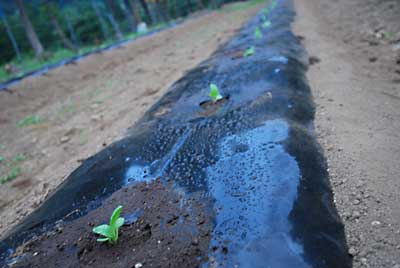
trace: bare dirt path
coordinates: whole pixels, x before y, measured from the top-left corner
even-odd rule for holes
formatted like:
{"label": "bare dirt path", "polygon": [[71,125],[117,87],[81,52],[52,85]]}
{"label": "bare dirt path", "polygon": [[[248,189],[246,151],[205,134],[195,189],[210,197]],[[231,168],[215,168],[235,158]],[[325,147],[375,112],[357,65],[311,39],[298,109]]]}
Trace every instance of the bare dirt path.
{"label": "bare dirt path", "polygon": [[328,159],[329,169],[338,209],[345,223],[350,255],[354,255],[354,267],[389,268],[400,268],[400,262],[400,119],[400,5],[399,1],[359,0],[295,0],[297,16],[294,28],[296,34],[303,37],[306,48],[317,64],[311,66],[308,75],[317,108],[315,125],[318,137]]}
{"label": "bare dirt path", "polygon": [[[122,137],[128,127],[134,124],[149,107],[168,89],[171,84],[182,76],[185,71],[192,68],[204,60],[235,33],[245,21],[255,14],[261,6],[244,4],[227,5],[222,11],[213,12],[191,19],[176,27],[148,37],[142,38],[121,48],[91,56],[76,64],[53,70],[45,76],[27,79],[13,88],[11,92],[0,92],[0,176],[4,176],[14,169],[20,168],[22,172],[15,179],[0,186],[0,233],[4,233],[17,223],[20,219],[40,204],[48,194],[56,187],[86,158],[101,150],[106,145]],[[17,128],[18,121],[29,116],[39,116],[41,122],[28,126]]]}

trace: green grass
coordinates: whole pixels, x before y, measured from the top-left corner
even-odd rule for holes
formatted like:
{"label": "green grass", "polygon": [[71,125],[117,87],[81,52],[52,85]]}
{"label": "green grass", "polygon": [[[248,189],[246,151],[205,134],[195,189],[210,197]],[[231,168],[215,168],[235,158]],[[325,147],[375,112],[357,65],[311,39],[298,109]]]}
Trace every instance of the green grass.
{"label": "green grass", "polygon": [[11,167],[10,172],[9,170],[8,174],[0,176],[0,184],[3,184],[13,180],[17,178],[22,172],[22,168],[19,166],[13,166],[15,167]]}
{"label": "green grass", "polygon": [[19,128],[23,128],[28,126],[40,124],[40,123],[44,122],[44,119],[39,116],[35,115],[30,115],[25,118],[21,120],[17,123],[17,127]]}
{"label": "green grass", "polygon": [[6,170],[5,175],[3,171],[0,172],[0,185],[11,181],[15,179],[19,176],[20,176],[23,170],[21,166],[22,162],[26,160],[26,156],[20,154],[7,161],[5,157],[0,157],[2,159],[0,162],[1,166],[6,168],[7,172]]}
{"label": "green grass", "polygon": [[387,39],[391,39],[395,34],[392,32],[385,31],[383,34],[384,38]]}
{"label": "green grass", "polygon": [[44,65],[53,64],[65,59],[73,57],[75,53],[69,50],[65,49],[60,49],[53,52],[51,56],[46,60],[41,60],[37,58],[30,54],[23,55],[21,61],[14,60],[9,63],[12,64],[20,71],[16,74],[10,74],[5,71],[4,66],[0,70],[0,81],[5,81],[15,77],[20,77],[27,73],[38,69],[44,66]]}
{"label": "green grass", "polygon": [[13,162],[21,162],[26,160],[26,157],[23,155],[20,154],[18,155],[13,158]]}

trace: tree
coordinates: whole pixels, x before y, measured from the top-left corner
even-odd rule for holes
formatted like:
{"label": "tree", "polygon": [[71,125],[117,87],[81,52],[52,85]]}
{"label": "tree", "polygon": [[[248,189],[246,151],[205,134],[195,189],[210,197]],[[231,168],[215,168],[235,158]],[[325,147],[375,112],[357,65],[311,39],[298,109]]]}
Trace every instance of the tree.
{"label": "tree", "polygon": [[203,9],[204,7],[204,2],[203,4],[202,0],[197,0],[197,5],[198,9]]}
{"label": "tree", "polygon": [[132,8],[132,12],[134,16],[136,23],[138,24],[142,22],[141,16],[139,11],[139,7],[137,1],[138,0],[132,0],[131,4]]}
{"label": "tree", "polygon": [[116,9],[115,2],[112,0],[105,0],[107,1],[107,5],[110,10],[108,13],[106,10],[106,15],[114,29],[114,30],[117,40],[121,41],[122,39],[123,41],[123,36],[118,23],[115,18],[114,14],[116,13]]}
{"label": "tree", "polygon": [[100,25],[101,30],[105,41],[106,40],[107,40],[109,36],[109,34],[107,26],[105,21],[95,0],[92,0],[91,3],[96,15],[98,18]]}
{"label": "tree", "polygon": [[[145,15],[146,19],[147,17],[148,23],[149,24],[151,25],[153,23],[150,11],[148,6],[145,0],[139,0],[139,2],[141,5],[144,11]],[[136,0],[132,0],[134,1]]]}
{"label": "tree", "polygon": [[43,46],[38,37],[30,20],[27,13],[26,9],[24,5],[23,0],[14,0],[16,4],[19,11],[22,24],[24,28],[29,41],[32,47],[35,52],[37,58],[38,57],[39,58],[43,56],[44,50]]}
{"label": "tree", "polygon": [[80,45],[80,43],[77,37],[77,35],[74,28],[69,15],[64,13],[64,20],[66,21],[68,30],[69,32],[70,39],[71,39],[75,47],[79,47]]}
{"label": "tree", "polygon": [[120,6],[128,22],[129,28],[131,32],[136,32],[136,21],[133,14],[132,15],[130,4],[128,0],[125,0],[120,2]]}
{"label": "tree", "polygon": [[71,50],[73,51],[77,51],[76,47],[69,39],[65,34],[60,25],[57,19],[56,15],[57,9],[54,3],[50,3],[48,0],[45,4],[46,10],[49,16],[51,24],[53,25],[55,31],[60,38],[66,48]]}
{"label": "tree", "polygon": [[158,14],[159,12],[159,17],[165,22],[169,21],[170,19],[168,7],[167,0],[156,0],[157,8]]}
{"label": "tree", "polygon": [[2,20],[4,25],[7,32],[7,34],[12,44],[18,60],[21,60],[20,51],[18,44],[12,32],[10,27],[9,26],[7,19],[0,6],[0,16]]}
{"label": "tree", "polygon": [[190,0],[186,0],[187,10],[188,8],[188,13],[194,12],[193,11],[193,9],[192,4]]}

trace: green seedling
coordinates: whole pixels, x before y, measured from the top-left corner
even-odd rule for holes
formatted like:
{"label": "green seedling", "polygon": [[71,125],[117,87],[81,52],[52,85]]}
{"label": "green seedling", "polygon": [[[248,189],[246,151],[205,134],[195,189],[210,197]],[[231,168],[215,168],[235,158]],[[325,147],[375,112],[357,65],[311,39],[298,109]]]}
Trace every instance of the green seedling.
{"label": "green seedling", "polygon": [[14,167],[12,167],[10,171],[7,175],[1,176],[0,177],[0,184],[4,184],[15,179],[20,175],[22,171],[20,167],[16,166]]}
{"label": "green seedling", "polygon": [[1,156],[0,157],[0,162],[4,161],[5,159],[5,157]]}
{"label": "green seedling", "polygon": [[210,84],[210,91],[209,96],[213,102],[215,102],[223,98],[219,91],[218,86],[214,84]]}
{"label": "green seedling", "polygon": [[26,157],[24,155],[18,154],[20,155],[15,156],[13,159],[14,162],[21,162],[26,160]]}
{"label": "green seedling", "polygon": [[110,220],[109,225],[105,224],[97,226],[93,228],[93,232],[102,236],[104,237],[102,237],[97,239],[98,242],[107,242],[107,241],[112,244],[116,244],[118,240],[118,236],[119,228],[124,224],[125,220],[124,218],[120,217],[121,209],[122,211],[122,207],[120,204],[113,212],[110,218]]}
{"label": "green seedling", "polygon": [[389,39],[391,39],[394,35],[394,33],[385,31],[384,33],[383,31],[383,34],[384,38]]}
{"label": "green seedling", "polygon": [[262,33],[259,27],[258,26],[255,30],[254,35],[256,36],[254,37],[258,39],[262,38]]}
{"label": "green seedling", "polygon": [[262,11],[263,13],[267,15],[269,13],[269,9],[268,8],[264,8]]}
{"label": "green seedling", "polygon": [[248,48],[244,51],[243,57],[244,55],[244,57],[253,56],[251,55],[255,54],[255,48],[256,47],[252,46]]}
{"label": "green seedling", "polygon": [[21,128],[42,123],[44,120],[40,117],[35,115],[31,115],[21,120],[17,123],[17,127]]}
{"label": "green seedling", "polygon": [[271,26],[271,22],[272,21],[269,20],[265,21],[262,25],[263,28],[265,29]]}

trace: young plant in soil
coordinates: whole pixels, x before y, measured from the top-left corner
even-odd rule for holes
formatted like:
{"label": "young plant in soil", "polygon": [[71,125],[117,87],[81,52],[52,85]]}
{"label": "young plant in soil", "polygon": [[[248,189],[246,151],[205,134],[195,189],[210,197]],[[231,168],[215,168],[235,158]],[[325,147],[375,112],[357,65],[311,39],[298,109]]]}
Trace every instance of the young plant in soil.
{"label": "young plant in soil", "polygon": [[41,123],[45,120],[39,116],[35,115],[30,115],[23,119],[18,122],[17,125],[18,128],[21,128],[33,125],[36,125]]}
{"label": "young plant in soil", "polygon": [[254,35],[256,36],[254,37],[258,39],[262,38],[262,33],[259,27],[258,26],[255,30]]}
{"label": "young plant in soil", "polygon": [[110,220],[109,225],[105,224],[97,226],[93,228],[93,232],[102,236],[104,237],[102,237],[97,239],[98,242],[107,242],[107,241],[112,244],[116,244],[118,240],[118,236],[119,228],[124,224],[125,220],[124,218],[120,217],[121,209],[122,211],[122,207],[120,204],[113,212],[110,218]]}
{"label": "young plant in soil", "polygon": [[218,86],[214,84],[210,84],[210,91],[209,96],[213,102],[217,102],[219,100],[223,98],[219,91]]}
{"label": "young plant in soil", "polygon": [[262,25],[263,28],[265,29],[271,26],[271,22],[272,21],[269,20],[265,21]]}
{"label": "young plant in soil", "polygon": [[255,54],[255,48],[256,47],[252,46],[248,48],[244,51],[243,55],[244,57],[253,56],[251,55]]}

